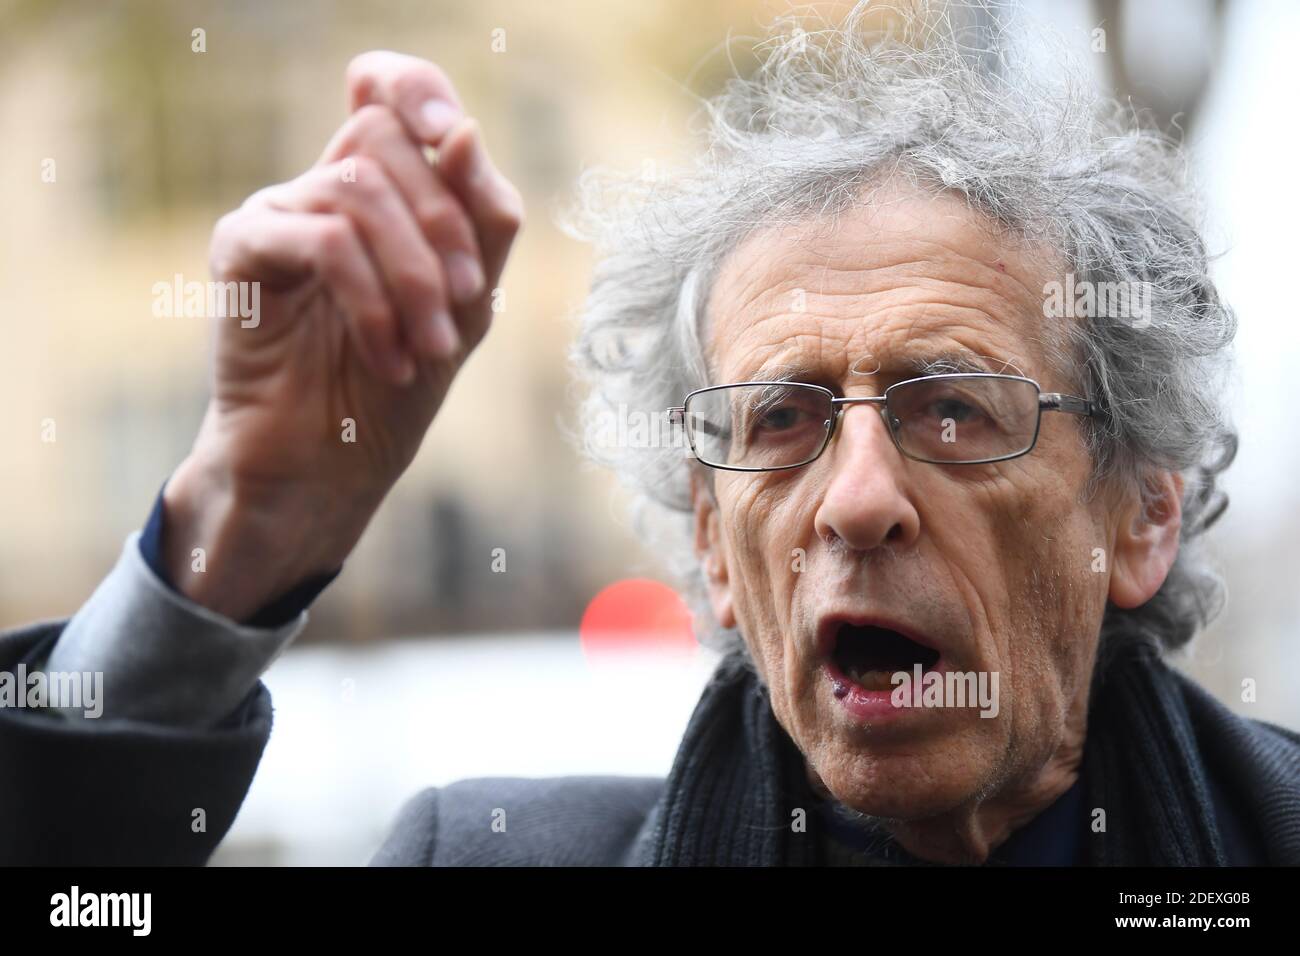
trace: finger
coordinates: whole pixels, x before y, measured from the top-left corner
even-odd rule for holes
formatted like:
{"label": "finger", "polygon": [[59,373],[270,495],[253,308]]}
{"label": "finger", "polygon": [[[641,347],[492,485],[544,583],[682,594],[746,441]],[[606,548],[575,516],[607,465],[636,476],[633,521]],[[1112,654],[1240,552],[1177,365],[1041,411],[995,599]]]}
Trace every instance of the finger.
{"label": "finger", "polygon": [[397,318],[386,296],[383,282],[361,239],[347,217],[340,214],[313,214],[245,206],[218,221],[212,245],[212,274],[279,283],[317,274],[345,316],[348,332],[364,364],[376,377],[400,385],[410,384],[416,371],[413,361],[401,346]]}
{"label": "finger", "polygon": [[480,127],[473,118],[465,118],[447,138],[439,155],[437,170],[442,180],[466,210],[475,230],[483,260],[487,280],[491,285],[499,278],[510,249],[524,221],[524,206],[518,190],[498,171],[488,155]]}
{"label": "finger", "polygon": [[[524,206],[518,190],[501,175],[489,158],[478,124],[468,117],[448,135],[439,154],[438,171],[441,178],[468,213],[476,232],[485,274],[485,287],[490,290],[497,285],[510,250],[524,220]],[[486,299],[479,307],[464,310],[461,327],[463,337],[471,344],[477,343],[486,332],[492,312]]]}
{"label": "finger", "polygon": [[272,192],[266,199],[277,208],[308,212],[344,212],[356,225],[399,312],[407,343],[420,355],[432,359],[450,358],[459,346],[458,336],[447,304],[445,279],[440,263],[422,237],[413,216],[381,165],[367,156],[350,157],[347,166],[341,163],[315,168]]}
{"label": "finger", "polygon": [[372,103],[386,105],[393,109],[417,141],[436,147],[464,113],[461,102],[449,78],[439,67],[425,60],[389,51],[372,51],[354,57],[347,70],[347,82],[351,111]]}
{"label": "finger", "polygon": [[422,233],[443,263],[452,299],[457,305],[471,302],[480,296],[486,284],[474,227],[459,202],[428,163],[420,146],[413,141],[391,108],[373,104],[362,107],[343,124],[324,151],[319,164],[328,164],[356,156],[368,156],[381,164],[412,212]]}

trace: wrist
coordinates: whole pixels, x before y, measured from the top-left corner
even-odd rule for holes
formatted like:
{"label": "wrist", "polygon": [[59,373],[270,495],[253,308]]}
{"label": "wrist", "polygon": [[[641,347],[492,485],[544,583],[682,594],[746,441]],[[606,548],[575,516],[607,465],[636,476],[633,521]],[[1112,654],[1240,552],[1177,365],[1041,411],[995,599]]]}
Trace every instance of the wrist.
{"label": "wrist", "polygon": [[318,492],[304,483],[252,483],[238,479],[222,466],[220,458],[195,452],[180,464],[163,491],[164,520],[161,547],[162,563],[173,586],[189,599],[235,621],[245,621],[270,602],[309,578],[337,571],[360,536],[372,510],[328,508]]}

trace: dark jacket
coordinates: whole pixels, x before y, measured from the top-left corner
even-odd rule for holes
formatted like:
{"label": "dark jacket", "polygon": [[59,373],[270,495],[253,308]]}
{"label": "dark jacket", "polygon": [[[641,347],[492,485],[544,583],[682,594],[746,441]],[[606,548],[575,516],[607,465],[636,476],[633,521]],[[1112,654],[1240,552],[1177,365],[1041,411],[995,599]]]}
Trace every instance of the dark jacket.
{"label": "dark jacket", "polygon": [[[214,729],[190,730],[108,720],[72,722],[42,710],[0,709],[0,864],[203,864],[234,822],[273,726],[270,694],[260,682],[235,713]],[[408,802],[373,861],[380,865],[625,865],[646,862],[648,846],[665,832],[661,815],[666,781],[653,778],[565,777],[547,779],[483,778],[425,790]],[[1300,850],[1300,736],[1269,725],[1237,717],[1191,682],[1177,678],[1188,703],[1197,750],[1204,755],[1218,828],[1247,853],[1230,855],[1231,862],[1285,862]],[[66,621],[37,624],[0,635],[0,672],[44,658]]]}
{"label": "dark jacket", "polygon": [[[0,707],[0,865],[204,864],[229,830],[251,784],[273,723],[270,692],[260,683],[241,707],[218,728],[197,731],[110,720],[69,722],[51,712]],[[570,777],[549,779],[485,778],[422,791],[409,801],[373,862],[380,865],[618,865],[623,863],[663,786],[662,778]],[[31,664],[46,654],[67,621],[52,621],[0,634],[0,671],[14,672],[20,660]],[[509,839],[500,831],[501,809]]]}

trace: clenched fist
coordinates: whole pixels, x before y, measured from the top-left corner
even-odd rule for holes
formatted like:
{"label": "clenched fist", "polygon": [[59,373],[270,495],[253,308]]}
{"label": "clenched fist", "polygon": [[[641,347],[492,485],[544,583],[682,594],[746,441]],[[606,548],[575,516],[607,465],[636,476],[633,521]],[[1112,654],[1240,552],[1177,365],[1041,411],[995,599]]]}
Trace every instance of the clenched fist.
{"label": "clenched fist", "polygon": [[[261,190],[216,224],[209,257],[215,281],[260,283],[260,321],[253,327],[220,323],[215,349],[213,393],[193,451],[172,476],[165,491],[164,561],[176,586],[195,601],[238,621],[306,577],[337,568],[353,547],[384,496],[413,458],[456,373],[491,325],[491,296],[523,217],[519,192],[493,167],[476,123],[466,116],[447,76],[432,63],[395,53],[373,52],[354,58],[346,74],[352,112],[313,167],[295,179]],[[191,571],[192,549],[205,549],[206,571]],[[355,441],[343,441],[345,418],[355,422]]]}

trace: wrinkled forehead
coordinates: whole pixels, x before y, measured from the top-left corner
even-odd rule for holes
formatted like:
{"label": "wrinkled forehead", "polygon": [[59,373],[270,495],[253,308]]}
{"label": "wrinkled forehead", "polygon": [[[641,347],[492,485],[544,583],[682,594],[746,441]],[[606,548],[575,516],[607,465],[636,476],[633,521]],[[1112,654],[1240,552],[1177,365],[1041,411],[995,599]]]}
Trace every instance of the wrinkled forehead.
{"label": "wrinkled forehead", "polygon": [[877,198],[838,215],[767,228],[749,235],[722,263],[709,297],[705,335],[712,377],[719,383],[789,377],[844,388],[866,374],[896,379],[932,371],[986,371],[1019,374],[1049,380],[1043,308],[1045,284],[1060,276],[1059,259],[1050,249],[1005,234],[956,197],[900,195],[883,201]]}

